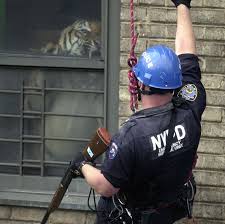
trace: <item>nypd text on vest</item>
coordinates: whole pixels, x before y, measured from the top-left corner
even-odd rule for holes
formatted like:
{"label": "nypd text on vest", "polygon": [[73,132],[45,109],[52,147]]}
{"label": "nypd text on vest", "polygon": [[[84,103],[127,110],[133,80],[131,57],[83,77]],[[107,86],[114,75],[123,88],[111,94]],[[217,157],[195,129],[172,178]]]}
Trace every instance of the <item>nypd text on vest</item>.
{"label": "nypd text on vest", "polygon": [[[158,151],[158,156],[159,156],[163,155],[165,150],[167,137],[168,137],[169,130],[168,129],[160,133],[155,136],[151,136],[150,139],[153,147],[153,151],[159,150]],[[173,139],[173,143],[172,143],[170,152],[175,151],[179,149],[183,148],[183,141],[181,140],[185,139],[186,133],[186,131],[183,125],[176,125],[174,129]],[[175,139],[175,143],[174,141]]]}

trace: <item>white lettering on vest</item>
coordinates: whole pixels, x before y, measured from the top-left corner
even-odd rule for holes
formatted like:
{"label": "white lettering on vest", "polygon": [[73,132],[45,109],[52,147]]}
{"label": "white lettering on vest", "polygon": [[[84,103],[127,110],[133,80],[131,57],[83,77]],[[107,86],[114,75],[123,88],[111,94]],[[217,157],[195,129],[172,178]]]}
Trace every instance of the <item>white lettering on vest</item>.
{"label": "white lettering on vest", "polygon": [[[155,136],[152,136],[150,137],[153,148],[153,152],[154,151],[158,150],[158,156],[159,156],[163,155],[166,145],[168,135],[169,131],[168,129],[164,131]],[[176,125],[174,129],[173,139],[176,137],[177,140],[172,144],[171,151],[177,150],[178,149],[183,148],[183,143],[180,141],[183,140],[185,138],[186,134],[186,132],[184,126],[180,125]]]}
{"label": "white lettering on vest", "polygon": [[162,146],[162,141],[161,143],[160,135],[157,135],[157,140],[156,137],[152,136],[151,139],[153,147],[154,152],[157,148],[161,148]]}
{"label": "white lettering on vest", "polygon": [[186,132],[183,126],[181,125],[177,125],[175,128],[176,138],[177,136],[178,141],[183,139],[185,137],[186,133]]}

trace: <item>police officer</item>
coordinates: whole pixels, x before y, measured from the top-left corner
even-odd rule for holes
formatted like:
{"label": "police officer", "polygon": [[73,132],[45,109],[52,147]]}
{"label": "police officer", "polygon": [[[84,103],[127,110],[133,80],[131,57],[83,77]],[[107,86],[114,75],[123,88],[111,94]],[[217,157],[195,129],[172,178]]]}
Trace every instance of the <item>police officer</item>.
{"label": "police officer", "polygon": [[113,137],[104,162],[100,170],[88,164],[83,163],[79,168],[88,184],[102,196],[98,205],[97,224],[110,223],[116,223],[169,224],[187,216],[191,219],[191,208],[195,192],[195,185],[192,170],[201,133],[200,120],[206,104],[206,96],[204,88],[201,82],[201,76],[196,49],[190,13],[190,0],[171,0],[177,8],[177,29],[175,46],[176,52],[165,46],[159,45],[148,48],[141,56],[133,70],[139,82],[141,98],[142,109],[131,116]]}

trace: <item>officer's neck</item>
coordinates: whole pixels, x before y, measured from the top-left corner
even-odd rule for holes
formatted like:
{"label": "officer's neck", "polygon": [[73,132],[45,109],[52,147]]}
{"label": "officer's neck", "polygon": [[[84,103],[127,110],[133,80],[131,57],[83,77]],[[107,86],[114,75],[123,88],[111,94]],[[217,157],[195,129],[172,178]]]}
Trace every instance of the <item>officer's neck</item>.
{"label": "officer's neck", "polygon": [[158,107],[166,104],[170,102],[172,99],[173,94],[171,93],[167,93],[165,94],[160,94],[146,95],[142,95],[141,101],[142,103],[142,108],[145,109],[149,108]]}

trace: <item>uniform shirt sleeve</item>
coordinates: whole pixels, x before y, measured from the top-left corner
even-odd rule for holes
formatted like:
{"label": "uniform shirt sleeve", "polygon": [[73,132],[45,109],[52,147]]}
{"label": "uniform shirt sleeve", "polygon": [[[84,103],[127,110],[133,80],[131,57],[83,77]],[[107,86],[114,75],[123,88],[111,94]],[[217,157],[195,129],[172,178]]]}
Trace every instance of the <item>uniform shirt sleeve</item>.
{"label": "uniform shirt sleeve", "polygon": [[183,84],[181,88],[175,93],[176,96],[184,98],[189,106],[191,108],[198,120],[201,120],[201,116],[206,106],[206,96],[205,89],[202,83],[201,82],[201,73],[198,60],[199,60],[197,56],[193,54],[180,54],[179,57],[181,64],[182,73],[183,77]]}
{"label": "uniform shirt sleeve", "polygon": [[104,161],[102,166],[101,171],[104,176],[114,187],[119,188],[126,186],[130,179],[133,168],[134,160],[134,151],[131,137],[129,137],[130,134],[125,135],[120,132],[114,136],[106,153],[106,157]]}

